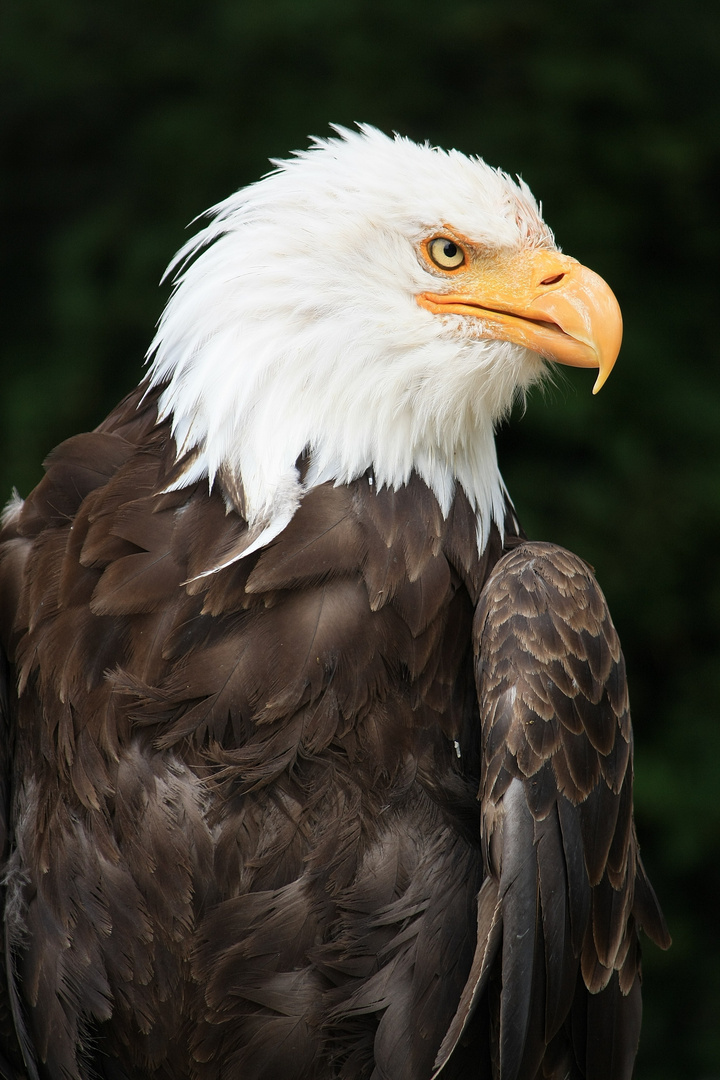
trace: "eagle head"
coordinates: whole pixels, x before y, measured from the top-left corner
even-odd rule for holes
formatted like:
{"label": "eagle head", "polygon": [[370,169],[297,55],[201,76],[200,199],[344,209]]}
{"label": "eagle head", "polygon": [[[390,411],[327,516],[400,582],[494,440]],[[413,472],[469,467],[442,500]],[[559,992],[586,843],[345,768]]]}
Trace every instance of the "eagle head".
{"label": "eagle head", "polygon": [[323,482],[347,483],[367,473],[379,487],[399,488],[415,470],[433,491],[446,514],[459,483],[476,511],[481,550],[493,520],[502,528],[506,495],[495,458],[494,429],[518,395],[543,377],[547,360],[599,369],[595,391],[604,383],[619,351],[622,329],[619,307],[610,289],[596,274],[560,252],[528,187],[476,158],[423,145],[363,125],[356,132],[336,127],[337,137],[317,140],[263,178],[211,209],[211,222],[182,248],[168,270],[178,277],[151,348],[150,385],[162,388],[159,418],[171,420],[178,458],[186,463],[173,488],[204,480],[221,486],[228,505],[249,521],[247,553],[267,543],[289,523],[305,491]]}

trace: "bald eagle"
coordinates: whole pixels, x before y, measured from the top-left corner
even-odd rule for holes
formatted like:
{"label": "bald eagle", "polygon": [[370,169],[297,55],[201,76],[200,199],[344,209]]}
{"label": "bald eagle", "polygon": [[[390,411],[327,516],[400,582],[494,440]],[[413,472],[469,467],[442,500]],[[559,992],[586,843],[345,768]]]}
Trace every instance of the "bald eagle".
{"label": "bald eagle", "polygon": [[639,926],[663,948],[670,940],[638,852],[632,809],[632,740],[623,655],[603,597],[587,564],[562,548],[525,539],[498,469],[493,429],[552,362],[598,369],[596,391],[612,369],[622,338],[618,302],[601,278],[559,251],[527,186],[473,158],[361,127],[318,141],[221,204],[172,263],[176,284],[157,331],[145,380],[93,432],[68,439],[48,456],[43,482],[5,510],[0,560],[0,633],[5,681],[0,738],[4,935],[0,998],[1,1074],[24,1080],[402,1080],[630,1078],[638,1042],[641,1012]]}

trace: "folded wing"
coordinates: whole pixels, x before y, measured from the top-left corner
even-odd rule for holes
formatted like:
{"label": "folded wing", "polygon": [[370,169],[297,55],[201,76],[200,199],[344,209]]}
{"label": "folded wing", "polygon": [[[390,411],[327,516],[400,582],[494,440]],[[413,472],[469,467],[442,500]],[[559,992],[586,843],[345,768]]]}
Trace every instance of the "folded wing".
{"label": "folded wing", "polygon": [[640,859],[632,815],[632,737],[624,663],[618,639],[603,596],[588,567],[570,552],[546,543],[524,543],[498,562],[482,593],[474,624],[476,676],[482,726],[483,766],[480,789],[485,877],[478,901],[478,940],[474,963],[457,1013],[437,1058],[436,1069],[439,1073],[484,995],[491,1015],[493,1071],[498,1080],[528,1080],[537,1076],[629,1080],[637,1048],[641,1017],[639,926],[662,948],[671,941]]}

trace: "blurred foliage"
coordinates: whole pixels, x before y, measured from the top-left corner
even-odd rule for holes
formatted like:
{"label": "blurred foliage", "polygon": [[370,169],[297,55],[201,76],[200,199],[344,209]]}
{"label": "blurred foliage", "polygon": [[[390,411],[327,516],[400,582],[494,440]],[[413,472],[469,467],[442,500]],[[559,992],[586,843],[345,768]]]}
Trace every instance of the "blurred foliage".
{"label": "blurred foliage", "polygon": [[645,1026],[637,1073],[640,1080],[720,1077],[720,666],[718,662],[720,491],[718,349],[710,312],[717,310],[720,170],[720,7],[703,0],[584,0],[341,0],[5,0],[0,13],[2,364],[0,491],[26,493],[41,475],[40,460],[56,442],[96,423],[136,381],[168,288],[156,285],[190,218],[267,169],[267,159],[306,145],[308,134],[326,134],[328,121],[350,124],[357,120],[476,154],[524,177],[540,198],[561,246],[605,276],[620,298],[627,326],[623,353],[608,386],[594,399],[588,372],[559,372],[554,389],[533,398],[498,438],[505,475],[529,534],[573,547],[596,567],[623,639],[633,694],[636,735],[636,808],[644,855],[675,936],[671,952],[645,949]]}

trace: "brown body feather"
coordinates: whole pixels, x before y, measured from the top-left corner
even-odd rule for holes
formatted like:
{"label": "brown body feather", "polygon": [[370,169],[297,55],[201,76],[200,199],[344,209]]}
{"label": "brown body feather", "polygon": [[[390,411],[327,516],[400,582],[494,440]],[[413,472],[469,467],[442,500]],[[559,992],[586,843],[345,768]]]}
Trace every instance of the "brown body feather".
{"label": "brown body feather", "polygon": [[399,491],[376,490],[371,474],[345,486],[324,485],[307,493],[291,523],[271,545],[215,573],[201,576],[242,545],[246,524],[206,482],[164,495],[174,458],[167,425],[156,425],[155,397],[136,392],[94,433],[69,440],[49,457],[46,477],[5,527],[0,568],[2,643],[9,663],[1,745],[6,875],[6,987],[0,996],[1,1074],[17,1078],[245,1080],[425,1080],[443,1066],[443,1078],[630,1077],[639,1025],[638,921],[662,944],[667,933],[638,858],[632,819],[631,737],[622,656],[602,597],[585,565],[558,548],[521,542],[509,509],[505,545],[494,528],[483,556],[477,554],[474,515],[460,490],[446,519],[417,475]]}

